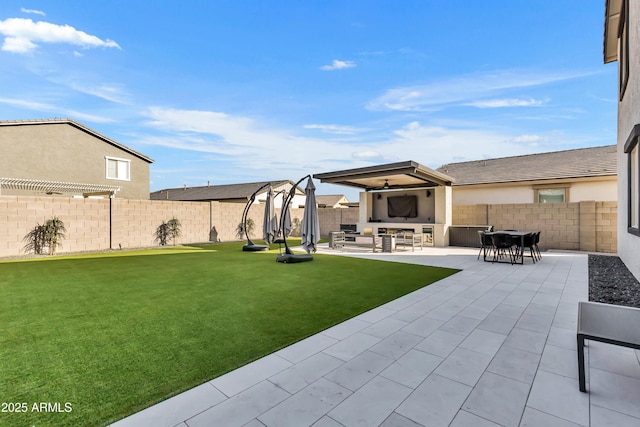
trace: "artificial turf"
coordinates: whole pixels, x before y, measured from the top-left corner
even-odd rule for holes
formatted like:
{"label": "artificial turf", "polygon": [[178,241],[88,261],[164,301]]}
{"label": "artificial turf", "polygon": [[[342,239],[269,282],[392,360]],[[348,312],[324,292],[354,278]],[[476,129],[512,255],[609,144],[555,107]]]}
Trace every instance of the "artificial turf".
{"label": "artificial turf", "polygon": [[0,426],[71,426],[104,425],[193,387],[345,320],[452,274],[458,270],[316,254],[312,262],[293,264],[276,263],[274,253],[250,253],[241,251],[241,242],[215,245],[54,258],[0,263],[0,401],[8,412],[0,412]]}

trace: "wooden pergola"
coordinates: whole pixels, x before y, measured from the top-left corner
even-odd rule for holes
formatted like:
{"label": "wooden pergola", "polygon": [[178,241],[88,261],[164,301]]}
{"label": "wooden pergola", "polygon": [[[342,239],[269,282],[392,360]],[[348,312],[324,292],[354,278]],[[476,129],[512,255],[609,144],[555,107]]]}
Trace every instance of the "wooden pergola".
{"label": "wooden pergola", "polygon": [[76,183],[29,179],[5,178],[0,178],[0,196],[3,189],[30,191],[42,193],[49,195],[56,194],[81,194],[86,198],[92,196],[108,196],[111,198],[122,188],[119,186],[96,184]]}

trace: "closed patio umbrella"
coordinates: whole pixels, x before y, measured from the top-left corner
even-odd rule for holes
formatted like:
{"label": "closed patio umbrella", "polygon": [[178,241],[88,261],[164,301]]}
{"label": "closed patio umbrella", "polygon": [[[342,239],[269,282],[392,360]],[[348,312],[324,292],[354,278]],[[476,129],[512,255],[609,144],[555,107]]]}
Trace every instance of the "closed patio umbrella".
{"label": "closed patio umbrella", "polygon": [[267,193],[266,202],[264,213],[263,228],[263,239],[267,245],[273,243],[276,237],[277,229],[277,221],[275,209],[274,204],[274,194],[273,189],[270,185]]}
{"label": "closed patio umbrella", "polygon": [[290,205],[288,204],[285,205],[287,198],[285,194],[283,194],[282,199],[282,203],[281,216],[284,215],[281,222],[282,224],[282,230],[278,230],[278,236],[281,232],[283,237],[288,237],[292,230],[292,224],[290,210]]}
{"label": "closed patio umbrella", "polygon": [[320,230],[317,206],[315,194],[315,186],[310,175],[305,190],[306,195],[303,218],[301,225],[302,246],[307,253],[316,252],[317,244],[320,239]]}

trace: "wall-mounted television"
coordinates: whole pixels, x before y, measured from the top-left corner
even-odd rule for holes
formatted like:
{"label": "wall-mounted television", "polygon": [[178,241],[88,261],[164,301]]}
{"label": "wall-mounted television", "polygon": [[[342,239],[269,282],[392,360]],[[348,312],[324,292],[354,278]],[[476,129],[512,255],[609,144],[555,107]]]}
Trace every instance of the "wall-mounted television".
{"label": "wall-mounted television", "polygon": [[388,217],[394,217],[413,218],[417,217],[418,213],[417,204],[418,206],[417,196],[413,195],[405,195],[403,196],[395,196],[387,198],[388,212]]}

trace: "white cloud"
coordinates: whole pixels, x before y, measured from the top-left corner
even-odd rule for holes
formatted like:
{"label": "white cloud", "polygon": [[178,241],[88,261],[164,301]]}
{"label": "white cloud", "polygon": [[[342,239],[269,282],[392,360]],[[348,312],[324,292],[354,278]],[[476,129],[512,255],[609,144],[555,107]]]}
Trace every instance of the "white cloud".
{"label": "white cloud", "polygon": [[84,113],[76,110],[64,108],[57,105],[49,104],[40,102],[21,99],[4,98],[0,98],[0,103],[12,106],[13,107],[36,111],[41,113],[43,112],[50,113],[55,117],[68,117],[79,120],[84,120],[96,123],[103,123],[114,122],[111,118]]}
{"label": "white cloud", "polygon": [[23,13],[40,15],[42,16],[46,16],[45,12],[39,10],[31,9],[21,8],[21,10]]}
{"label": "white cloud", "polygon": [[359,133],[360,131],[357,127],[338,125],[328,124],[308,124],[303,126],[306,129],[315,129],[320,130],[327,133],[347,135]]}
{"label": "white cloud", "polygon": [[78,30],[68,25],[59,25],[41,21],[35,22],[30,19],[16,18],[10,18],[0,22],[0,34],[4,35],[5,39],[1,49],[10,52],[23,54],[31,52],[38,46],[37,43],[65,43],[80,46],[84,48],[107,47],[120,49],[120,46],[114,41],[108,39],[104,40],[97,37]]}
{"label": "white cloud", "polygon": [[543,137],[539,135],[530,135],[524,134],[513,138],[513,142],[519,143],[523,143],[528,144],[532,146],[536,146],[541,142],[547,141],[547,138]]}
{"label": "white cloud", "polygon": [[360,160],[365,160],[370,161],[382,159],[382,158],[381,154],[376,151],[370,150],[366,150],[362,151],[354,152],[352,154],[352,158]]}
{"label": "white cloud", "polygon": [[214,173],[227,179],[243,181],[282,178],[291,179],[308,174],[370,165],[372,160],[381,160],[359,154],[365,150],[362,145],[350,146],[342,140],[303,137],[287,130],[274,128],[266,123],[248,117],[236,116],[220,112],[174,109],[158,107],[153,107],[142,113],[150,119],[146,124],[153,129],[145,135],[135,136],[136,141],[150,145],[157,145],[177,149],[207,153],[217,161]]}
{"label": "white cloud", "polygon": [[480,108],[492,108],[515,107],[521,107],[540,106],[548,102],[548,99],[542,100],[532,99],[526,99],[511,98],[507,99],[497,99],[476,101],[465,104],[466,105],[475,107]]}
{"label": "white cloud", "polygon": [[338,70],[356,67],[356,62],[352,61],[333,60],[332,64],[330,65],[324,65],[320,67],[321,70],[328,71]]}
{"label": "white cloud", "polygon": [[437,110],[453,106],[474,104],[496,95],[515,90],[520,90],[583,77],[594,73],[561,73],[553,72],[549,73],[529,71],[506,70],[492,73],[477,74],[457,77],[427,84],[401,87],[387,90],[383,95],[370,102],[366,107],[371,110],[424,111]]}
{"label": "white cloud", "polygon": [[[224,159],[224,173],[249,180],[253,173],[265,179],[265,173],[276,174],[286,177],[366,166],[377,163],[413,160],[434,168],[453,161],[458,161],[526,154],[539,151],[536,145],[546,140],[532,136],[512,134],[483,128],[431,126],[425,126],[416,121],[408,123],[386,137],[367,135],[367,141],[358,140],[350,144],[342,139],[338,140],[301,137],[283,129],[275,129],[254,119],[218,112],[174,109],[154,107],[143,113],[150,119],[147,124],[153,129],[148,136],[135,137],[142,143],[157,145],[178,149],[208,153],[218,160]],[[218,163],[216,173],[223,174]],[[555,140],[549,142],[559,149]]]}

